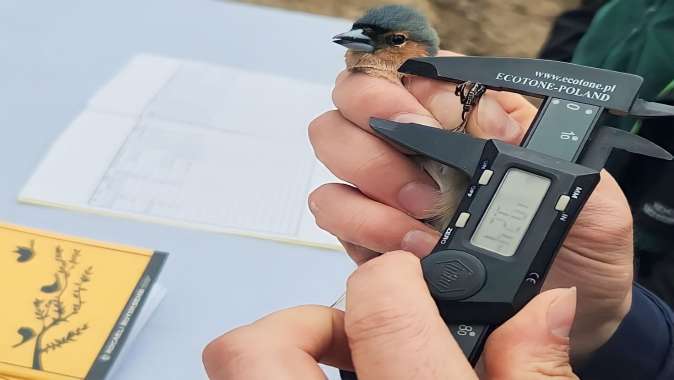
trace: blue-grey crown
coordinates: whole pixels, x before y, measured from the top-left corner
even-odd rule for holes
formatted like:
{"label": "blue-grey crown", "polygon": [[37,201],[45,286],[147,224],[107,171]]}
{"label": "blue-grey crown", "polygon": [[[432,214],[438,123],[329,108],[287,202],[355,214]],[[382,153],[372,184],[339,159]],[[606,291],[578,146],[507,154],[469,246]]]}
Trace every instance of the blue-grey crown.
{"label": "blue-grey crown", "polygon": [[439,39],[435,30],[429,23],[427,19],[423,14],[412,8],[401,5],[388,5],[370,9],[360,18],[354,23],[354,27],[367,26],[372,26],[387,31],[407,31],[412,40],[423,43],[428,46],[430,55],[435,55],[438,49]]}

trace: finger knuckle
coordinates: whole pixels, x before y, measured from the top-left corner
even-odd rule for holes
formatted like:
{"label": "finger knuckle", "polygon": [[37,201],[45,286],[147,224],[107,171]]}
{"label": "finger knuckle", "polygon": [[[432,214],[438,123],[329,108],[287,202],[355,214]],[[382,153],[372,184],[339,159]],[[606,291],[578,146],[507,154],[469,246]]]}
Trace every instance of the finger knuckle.
{"label": "finger knuckle", "polygon": [[589,203],[583,213],[573,231],[578,235],[608,246],[614,246],[619,247],[632,244],[633,234],[633,220],[628,208],[624,208],[628,212],[618,212],[619,208],[611,205],[603,204]]}
{"label": "finger knuckle", "polygon": [[373,111],[378,116],[383,117],[387,115],[379,114],[382,112],[381,81],[361,73],[351,73],[338,83],[334,88],[332,92],[332,96],[333,104],[341,110],[347,113],[356,109],[368,109]]}
{"label": "finger knuckle", "polygon": [[391,266],[391,267],[395,266],[397,267],[401,265],[419,265],[420,259],[415,255],[407,251],[401,250],[397,250],[386,253],[388,254],[381,257],[381,261],[382,265],[386,267]]}
{"label": "finger knuckle", "polygon": [[614,228],[614,235],[623,239],[631,241],[633,237],[633,231],[634,227],[632,215],[627,213],[621,218],[618,218],[615,223]]}
{"label": "finger knuckle", "polygon": [[377,269],[377,259],[370,260],[357,268],[347,279],[347,288],[357,288],[363,285],[363,281],[367,281],[372,278],[371,273]]}
{"label": "finger knuckle", "polygon": [[318,207],[322,201],[323,195],[327,189],[328,184],[323,184],[311,191],[308,196],[308,202],[310,206],[313,206]]}
{"label": "finger knuckle", "polygon": [[[326,224],[326,219],[324,214],[317,211],[322,207],[322,192],[320,188],[317,188],[309,194],[308,198],[308,202],[309,208],[313,215],[315,220],[316,225],[320,228],[325,230],[328,226]],[[324,184],[320,187],[325,186]]]}
{"label": "finger knuckle", "polygon": [[540,377],[554,379],[577,379],[569,362],[568,346],[548,347],[548,349],[541,353],[539,359],[535,359],[530,361],[532,368],[530,369],[531,373],[536,374]]}
{"label": "finger knuckle", "polygon": [[[339,101],[339,90],[340,84],[336,82],[336,83],[332,90],[331,94],[331,98],[332,102],[335,107],[338,107]],[[340,80],[341,83],[344,80]]]}
{"label": "finger knuckle", "polygon": [[599,242],[604,244],[620,246],[632,243],[634,222],[632,216],[627,200],[615,181],[607,172],[602,171],[602,177],[595,192],[593,192],[578,218],[577,227],[574,232],[580,234],[588,234],[600,239]]}
{"label": "finger knuckle", "polygon": [[338,75],[336,76],[335,81],[335,85],[337,85],[343,80],[350,74],[350,71],[347,69],[343,69],[345,70],[340,71]]}
{"label": "finger knuckle", "polygon": [[421,345],[428,340],[428,329],[422,318],[413,310],[408,309],[405,305],[398,305],[390,304],[387,306],[381,306],[377,307],[365,314],[347,316],[345,328],[350,344],[356,346],[373,342],[377,342],[377,344],[408,344]]}
{"label": "finger knuckle", "polygon": [[356,264],[361,265],[365,263],[378,255],[378,253],[365,247],[355,244],[344,241],[341,241],[347,253]]}
{"label": "finger knuckle", "polygon": [[376,276],[381,276],[382,279],[390,280],[388,274],[393,272],[402,266],[418,265],[419,261],[419,258],[409,252],[401,250],[388,252],[378,257],[374,260],[369,261],[366,265],[359,267],[351,276],[355,276],[357,280],[364,279],[371,279]]}
{"label": "finger knuckle", "polygon": [[[358,289],[356,288],[379,286],[381,282],[396,281],[390,278],[390,273],[394,273],[402,266],[419,265],[419,258],[407,251],[398,250],[383,254],[371,260],[358,267],[349,277],[347,281],[347,287]],[[384,288],[387,285],[383,284]]]}
{"label": "finger knuckle", "polygon": [[308,133],[309,139],[311,143],[314,147],[321,141],[324,135],[324,132],[328,126],[329,127],[335,115],[334,115],[336,111],[332,110],[324,113],[312,120],[309,124],[308,129]]}
{"label": "finger knuckle", "polygon": [[327,183],[329,184],[323,184],[311,191],[308,197],[308,202],[309,208],[313,215],[318,226],[325,229],[328,226],[326,221],[330,220],[331,215],[320,211],[325,209],[324,204],[332,198],[331,194],[333,193],[335,184]]}
{"label": "finger knuckle", "polygon": [[309,207],[314,217],[317,226],[341,239],[351,242],[358,242],[357,238],[361,236],[363,230],[367,229],[367,220],[361,220],[367,217],[366,213],[350,212],[348,208],[336,209],[333,204],[339,200],[344,201],[343,196],[351,190],[343,184],[328,183],[320,186],[310,193],[308,199]]}
{"label": "finger knuckle", "polygon": [[339,215],[325,215],[320,222],[324,224],[324,228],[335,235],[339,238],[355,244],[362,244],[373,239],[371,232],[370,218],[368,213],[360,212],[356,210],[349,209],[348,211],[341,210]]}
{"label": "finger knuckle", "polygon": [[253,328],[249,326],[245,326],[234,330],[219,337],[207,344],[202,353],[202,360],[207,373],[212,374],[230,372],[236,371],[237,368],[244,368],[255,361],[255,355],[251,348],[251,344],[255,339],[255,333]]}
{"label": "finger knuckle", "polygon": [[453,88],[449,89],[452,85],[436,83],[436,81],[425,78],[414,78],[416,79],[409,88],[412,93],[424,104],[428,104],[428,105],[436,103],[436,99],[446,99],[446,92],[454,92]]}
{"label": "finger knuckle", "polygon": [[361,104],[364,109],[382,109],[379,105],[381,101],[381,91],[380,84],[378,80],[372,80],[372,78],[366,78],[369,80],[365,83],[364,83],[359,87],[359,91],[355,92],[352,101],[355,104]]}
{"label": "finger knuckle", "polygon": [[351,177],[356,179],[361,178],[371,178],[373,174],[382,173],[386,171],[390,171],[390,168],[398,168],[400,163],[396,162],[397,157],[392,152],[390,148],[383,144],[372,146],[372,150],[367,158],[353,170]]}
{"label": "finger knuckle", "polygon": [[578,378],[574,373],[569,360],[569,344],[553,344],[538,347],[534,350],[520,351],[514,350],[509,353],[501,351],[495,352],[496,340],[505,339],[497,345],[501,347],[508,342],[508,336],[499,334],[498,328],[490,337],[486,353],[491,360],[486,360],[486,369],[490,379],[495,380],[521,380],[546,379],[569,380],[577,380]]}

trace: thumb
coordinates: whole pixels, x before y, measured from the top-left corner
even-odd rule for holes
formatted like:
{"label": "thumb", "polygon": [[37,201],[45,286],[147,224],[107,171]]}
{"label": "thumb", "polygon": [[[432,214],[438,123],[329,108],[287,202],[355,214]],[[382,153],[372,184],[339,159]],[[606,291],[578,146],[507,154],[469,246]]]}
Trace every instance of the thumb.
{"label": "thumb", "polygon": [[569,360],[569,334],[574,320],[576,305],[576,287],[549,290],[537,296],[516,315],[492,333],[486,344],[483,360],[486,378],[492,380],[523,380],[534,379],[577,380],[578,378],[573,372]]}

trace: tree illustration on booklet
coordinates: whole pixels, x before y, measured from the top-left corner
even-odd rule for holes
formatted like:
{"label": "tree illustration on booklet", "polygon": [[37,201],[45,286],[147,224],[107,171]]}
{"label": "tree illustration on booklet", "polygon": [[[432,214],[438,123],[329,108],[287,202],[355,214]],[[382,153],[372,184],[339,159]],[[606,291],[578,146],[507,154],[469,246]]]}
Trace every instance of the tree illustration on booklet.
{"label": "tree illustration on booklet", "polygon": [[[56,267],[53,277],[53,282],[40,288],[40,297],[35,298],[33,302],[36,329],[30,326],[22,326],[16,331],[21,337],[21,341],[12,347],[16,348],[30,342],[34,343],[32,365],[32,369],[43,370],[42,355],[62,348],[69,343],[75,342],[78,337],[84,334],[89,327],[88,323],[78,324],[63,335],[50,341],[45,340],[46,334],[54,328],[65,323],[72,323],[85,304],[83,294],[88,290],[85,286],[91,279],[94,267],[90,266],[80,272],[80,276],[74,279],[74,272],[78,269],[81,252],[74,248],[67,259],[61,247],[57,246],[54,250],[54,256]],[[34,242],[31,242],[30,250],[35,254]],[[24,247],[17,247],[17,252],[28,249]],[[18,261],[25,264],[26,261]]]}

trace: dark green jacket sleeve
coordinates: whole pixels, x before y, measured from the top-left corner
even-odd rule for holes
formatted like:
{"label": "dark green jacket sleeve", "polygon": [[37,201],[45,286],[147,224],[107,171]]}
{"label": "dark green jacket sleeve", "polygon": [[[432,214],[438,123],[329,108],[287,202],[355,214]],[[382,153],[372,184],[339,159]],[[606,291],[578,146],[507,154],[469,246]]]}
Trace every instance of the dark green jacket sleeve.
{"label": "dark green jacket sleeve", "polygon": [[[674,1],[668,0],[613,0],[604,5],[596,14],[588,30],[575,50],[572,62],[584,65],[637,74],[645,78],[640,97],[653,101],[667,83],[674,79]],[[629,130],[633,126],[634,120],[624,118],[620,119],[611,119],[607,124]]]}

